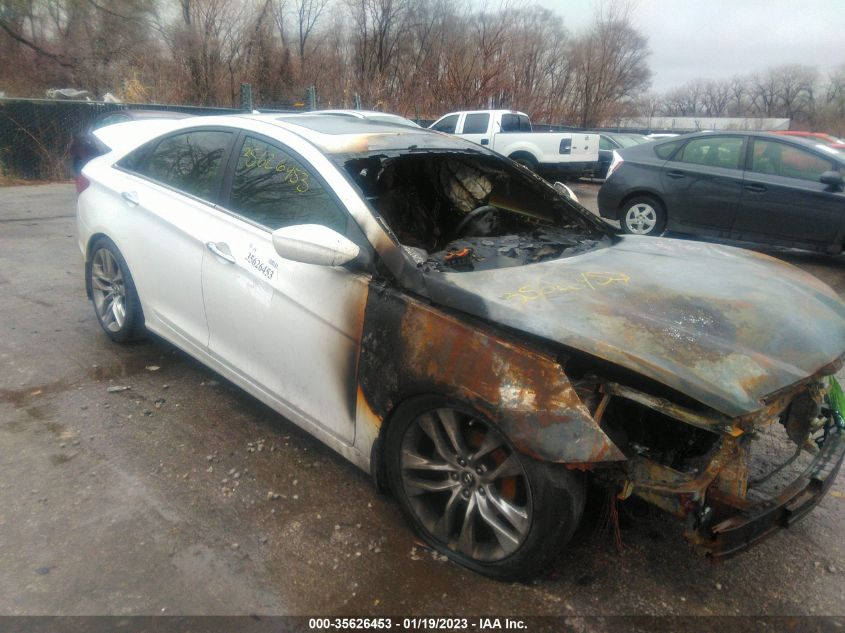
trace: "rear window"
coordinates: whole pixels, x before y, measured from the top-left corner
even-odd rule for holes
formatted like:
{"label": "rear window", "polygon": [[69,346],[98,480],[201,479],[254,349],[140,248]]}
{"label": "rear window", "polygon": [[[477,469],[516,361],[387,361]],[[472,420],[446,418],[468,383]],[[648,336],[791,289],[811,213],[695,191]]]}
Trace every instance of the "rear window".
{"label": "rear window", "polygon": [[501,132],[531,132],[531,126],[529,118],[525,115],[520,115],[512,113],[506,113],[502,115],[501,122]]}
{"label": "rear window", "polygon": [[654,146],[654,151],[657,156],[662,159],[667,160],[671,157],[683,141],[672,141],[670,142],[658,144]]}
{"label": "rear window", "polygon": [[224,158],[233,135],[232,132],[205,130],[176,134],[163,139],[151,150],[144,146],[132,152],[117,164],[122,167],[189,194],[208,200],[213,200],[218,192]]}

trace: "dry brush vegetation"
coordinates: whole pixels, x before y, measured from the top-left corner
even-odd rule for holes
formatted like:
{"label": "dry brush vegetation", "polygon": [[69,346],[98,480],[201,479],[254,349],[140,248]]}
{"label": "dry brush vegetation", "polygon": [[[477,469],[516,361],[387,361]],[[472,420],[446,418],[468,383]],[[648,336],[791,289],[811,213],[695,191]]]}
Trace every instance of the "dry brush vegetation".
{"label": "dry brush vegetation", "polygon": [[41,97],[47,88],[68,87],[86,90],[97,97],[108,91],[127,101],[238,107],[240,83],[252,84],[257,107],[289,106],[301,101],[308,86],[315,85],[321,108],[363,107],[393,111],[414,118],[434,118],[449,110],[482,107],[519,108],[540,122],[591,127],[631,115],[790,116],[802,127],[824,127],[841,133],[845,114],[845,65],[824,78],[814,67],[786,66],[749,76],[717,81],[694,80],[664,95],[649,94],[650,76],[647,36],[634,27],[629,4],[606,3],[580,32],[569,32],[561,16],[538,6],[506,1],[494,7],[462,0],[7,0],[0,0],[0,89],[8,96]]}

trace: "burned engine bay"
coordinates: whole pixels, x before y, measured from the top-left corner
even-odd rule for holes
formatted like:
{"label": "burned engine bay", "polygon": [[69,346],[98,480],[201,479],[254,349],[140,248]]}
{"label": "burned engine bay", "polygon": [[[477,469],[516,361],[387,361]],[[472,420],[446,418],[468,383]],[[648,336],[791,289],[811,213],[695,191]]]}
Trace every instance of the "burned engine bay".
{"label": "burned engine bay", "polygon": [[612,244],[611,232],[587,212],[567,200],[537,176],[498,156],[467,151],[416,151],[412,148],[403,152],[356,155],[345,160],[344,166],[365,197],[419,267],[443,272],[485,270],[521,265],[569,256]]}

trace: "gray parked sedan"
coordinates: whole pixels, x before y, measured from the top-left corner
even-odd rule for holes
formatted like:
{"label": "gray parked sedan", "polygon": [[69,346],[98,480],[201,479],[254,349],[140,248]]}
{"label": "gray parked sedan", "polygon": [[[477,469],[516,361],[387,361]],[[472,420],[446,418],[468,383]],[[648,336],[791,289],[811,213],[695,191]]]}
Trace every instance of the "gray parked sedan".
{"label": "gray parked sedan", "polygon": [[749,132],[705,132],[620,150],[598,197],[601,217],[620,221],[623,230],[634,234],[659,235],[666,231],[801,248],[841,254],[845,240],[845,197],[842,174],[845,169],[845,154],[822,144],[803,139]]}

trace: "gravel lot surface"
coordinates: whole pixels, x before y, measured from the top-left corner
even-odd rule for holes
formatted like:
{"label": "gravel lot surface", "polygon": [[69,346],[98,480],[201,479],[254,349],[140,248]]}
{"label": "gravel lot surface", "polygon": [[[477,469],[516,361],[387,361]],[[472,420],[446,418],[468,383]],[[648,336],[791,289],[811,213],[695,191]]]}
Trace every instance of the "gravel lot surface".
{"label": "gravel lot surface", "polygon": [[[844,615],[845,529],[845,486],[841,477],[827,498],[806,520],[741,556],[716,566],[705,561],[682,539],[678,524],[656,512],[633,512],[622,525],[623,549],[619,552],[600,517],[584,528],[548,577],[523,585],[489,581],[441,559],[417,543],[392,500],[376,491],[368,476],[235,387],[160,339],[123,347],[110,342],[101,331],[84,291],[83,264],[75,234],[73,186],[56,184],[0,189],[0,536],[0,614],[306,614],[403,615],[558,614],[562,615],[815,614]],[[781,253],[777,254],[819,276],[845,295],[845,258]],[[579,182],[575,190],[593,209],[597,185]]]}

